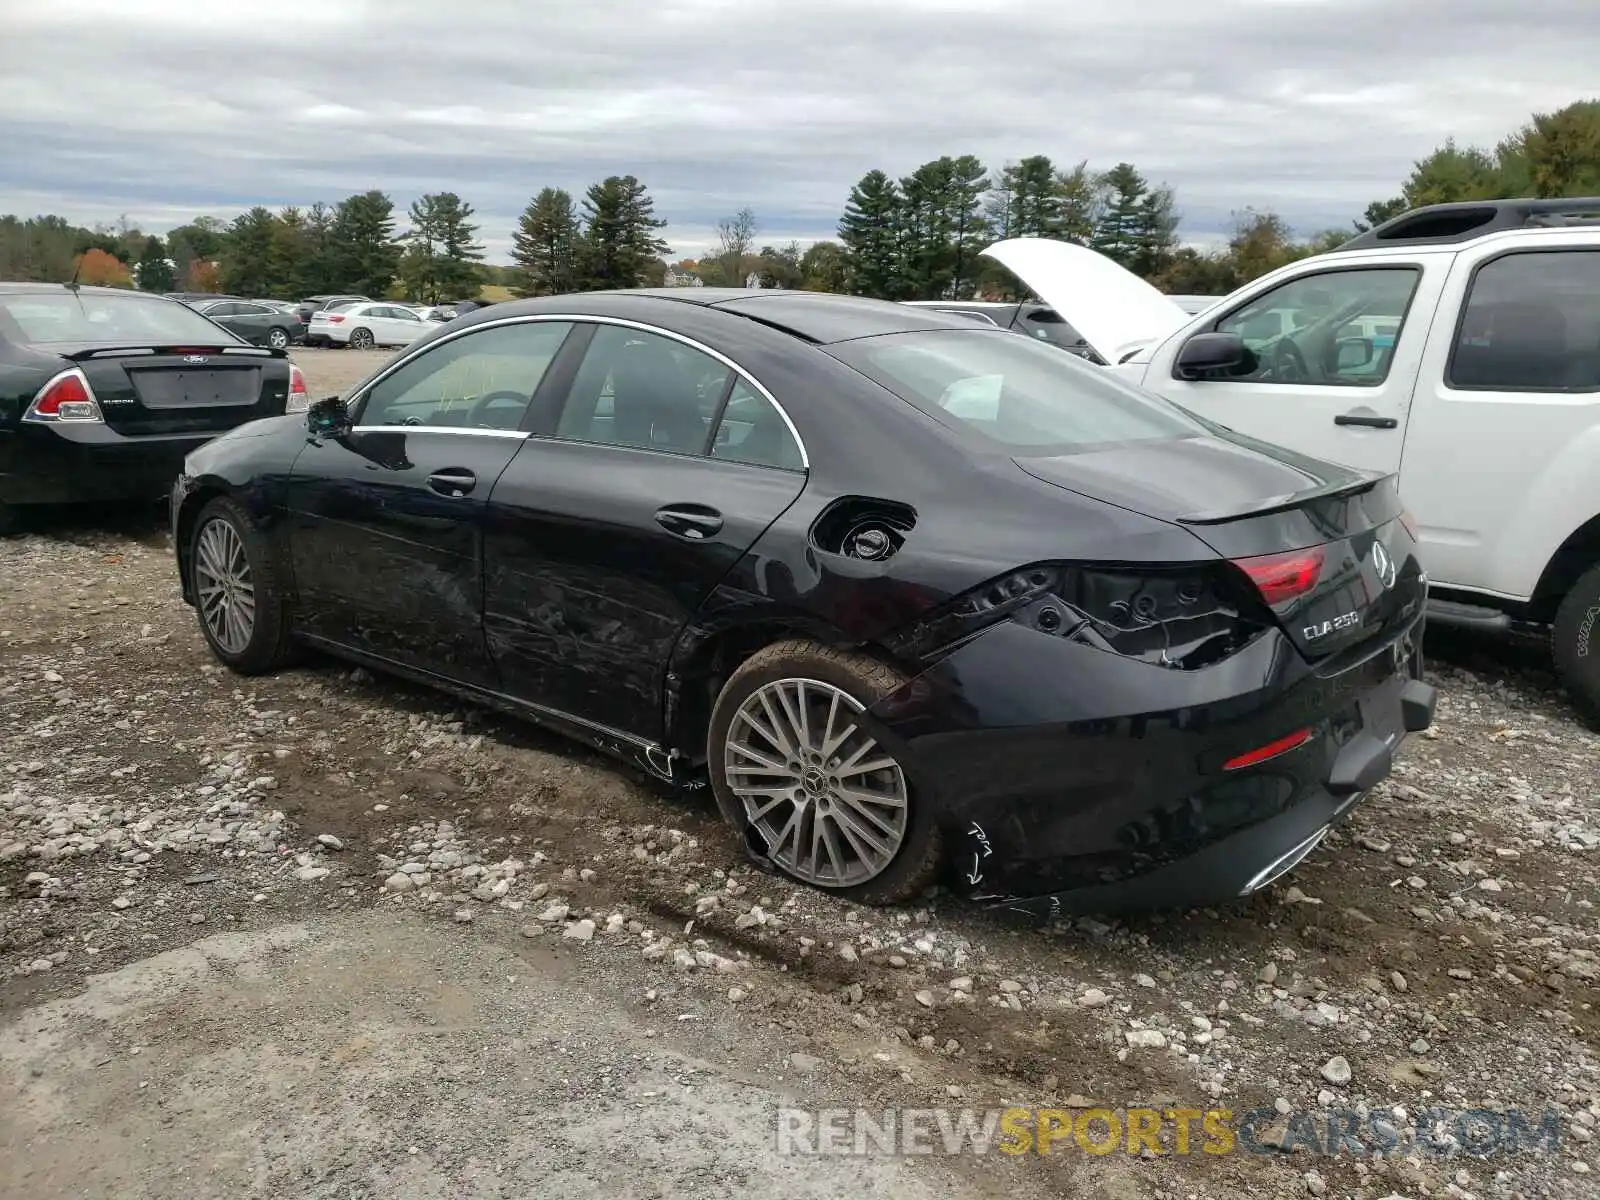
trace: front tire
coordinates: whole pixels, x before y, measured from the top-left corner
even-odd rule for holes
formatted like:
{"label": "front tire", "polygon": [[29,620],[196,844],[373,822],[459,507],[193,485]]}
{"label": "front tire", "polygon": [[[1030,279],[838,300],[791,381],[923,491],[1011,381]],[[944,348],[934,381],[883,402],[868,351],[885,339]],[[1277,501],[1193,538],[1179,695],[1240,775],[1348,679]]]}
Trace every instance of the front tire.
{"label": "front tire", "polygon": [[18,535],[21,531],[21,520],[19,510],[13,506],[0,501],[0,537],[8,537]]}
{"label": "front tire", "polygon": [[903,767],[860,719],[865,709],[905,684],[903,675],[873,658],[804,640],[788,640],[764,648],[742,664],[723,687],[712,710],[707,749],[710,778],[721,809],[742,833],[747,831],[777,869],[794,880],[863,904],[888,905],[916,896],[935,879],[942,860],[941,836],[928,805],[920,804]]}
{"label": "front tire", "polygon": [[349,343],[350,347],[359,350],[369,350],[375,347],[375,337],[369,329],[359,328],[351,332]]}
{"label": "front tire", "polygon": [[231,499],[219,496],[205,504],[194,523],[188,566],[201,631],[214,655],[232,670],[245,676],[266,673],[286,665],[292,657],[291,622],[286,592],[271,543],[245,511]]}
{"label": "front tire", "polygon": [[288,348],[291,341],[289,333],[281,327],[275,327],[269,330],[267,337],[267,345],[274,350],[284,350]]}
{"label": "front tire", "polygon": [[1557,671],[1574,705],[1592,726],[1600,728],[1600,564],[1580,577],[1566,595],[1557,611],[1552,627],[1552,652]]}

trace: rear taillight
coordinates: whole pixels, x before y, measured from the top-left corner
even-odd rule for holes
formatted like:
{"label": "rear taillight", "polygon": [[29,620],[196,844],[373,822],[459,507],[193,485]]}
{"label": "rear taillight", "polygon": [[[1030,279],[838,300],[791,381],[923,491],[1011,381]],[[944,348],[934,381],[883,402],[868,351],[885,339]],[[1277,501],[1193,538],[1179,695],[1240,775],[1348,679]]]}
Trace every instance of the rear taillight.
{"label": "rear taillight", "polygon": [[346,318],[340,314],[329,314],[326,319],[331,323],[342,323]]}
{"label": "rear taillight", "polygon": [[1413,541],[1419,540],[1418,526],[1414,517],[1407,509],[1400,514],[1399,520],[1402,525]]}
{"label": "rear taillight", "polygon": [[303,373],[299,367],[291,364],[290,369],[290,384],[285,413],[293,413],[306,411],[309,406],[309,396],[308,391]]}
{"label": "rear taillight", "polygon": [[103,419],[99,405],[86,378],[79,369],[71,369],[54,377],[36,394],[22,420],[40,423],[101,423]]}
{"label": "rear taillight", "polygon": [[891,652],[924,660],[936,659],[988,627],[1006,620],[1044,634],[1155,666],[1181,670],[1200,669],[1231,656],[1269,628],[1270,617],[1234,573],[1220,564],[1139,567],[1072,564],[1040,564],[1003,576],[952,599],[888,640]]}
{"label": "rear taillight", "polygon": [[1325,557],[1323,547],[1312,548],[1232,560],[1252,581],[1267,605],[1274,607],[1301,597],[1313,590],[1320,579]]}

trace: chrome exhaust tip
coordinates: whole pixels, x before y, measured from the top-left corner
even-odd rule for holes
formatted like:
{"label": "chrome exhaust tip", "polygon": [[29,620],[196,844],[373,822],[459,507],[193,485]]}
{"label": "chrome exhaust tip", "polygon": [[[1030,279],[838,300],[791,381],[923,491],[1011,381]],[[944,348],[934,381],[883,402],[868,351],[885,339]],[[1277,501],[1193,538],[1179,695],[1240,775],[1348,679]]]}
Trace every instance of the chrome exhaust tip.
{"label": "chrome exhaust tip", "polygon": [[1291,870],[1319,846],[1328,834],[1330,826],[1324,825],[1310,836],[1270,863],[1248,881],[1238,894],[1242,897],[1250,895],[1275,881]]}

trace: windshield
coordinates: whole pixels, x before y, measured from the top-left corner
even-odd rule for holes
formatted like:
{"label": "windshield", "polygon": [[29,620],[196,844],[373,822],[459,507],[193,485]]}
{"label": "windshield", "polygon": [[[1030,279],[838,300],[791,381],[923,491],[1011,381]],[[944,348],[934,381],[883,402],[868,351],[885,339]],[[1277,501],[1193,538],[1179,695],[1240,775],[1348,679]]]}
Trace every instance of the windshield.
{"label": "windshield", "polygon": [[828,352],[923,411],[1011,448],[1054,452],[1119,442],[1187,437],[1208,433],[1207,428],[1168,402],[1052,346],[1002,331],[948,329],[862,338],[826,346]]}
{"label": "windshield", "polygon": [[137,294],[63,293],[32,293],[0,295],[0,333],[12,341],[35,344],[96,342],[121,345],[232,344],[238,340],[183,303]]}

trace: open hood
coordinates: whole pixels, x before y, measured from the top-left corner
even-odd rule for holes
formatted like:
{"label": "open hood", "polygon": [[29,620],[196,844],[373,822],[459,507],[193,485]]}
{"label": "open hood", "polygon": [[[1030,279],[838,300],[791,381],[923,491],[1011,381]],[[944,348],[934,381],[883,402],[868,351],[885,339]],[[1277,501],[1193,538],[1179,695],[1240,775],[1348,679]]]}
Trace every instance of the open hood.
{"label": "open hood", "polygon": [[999,241],[981,252],[1006,267],[1078,332],[1107,363],[1114,365],[1130,352],[1164,338],[1189,322],[1191,315],[1161,292],[1106,256],[1072,243],[1032,237]]}

